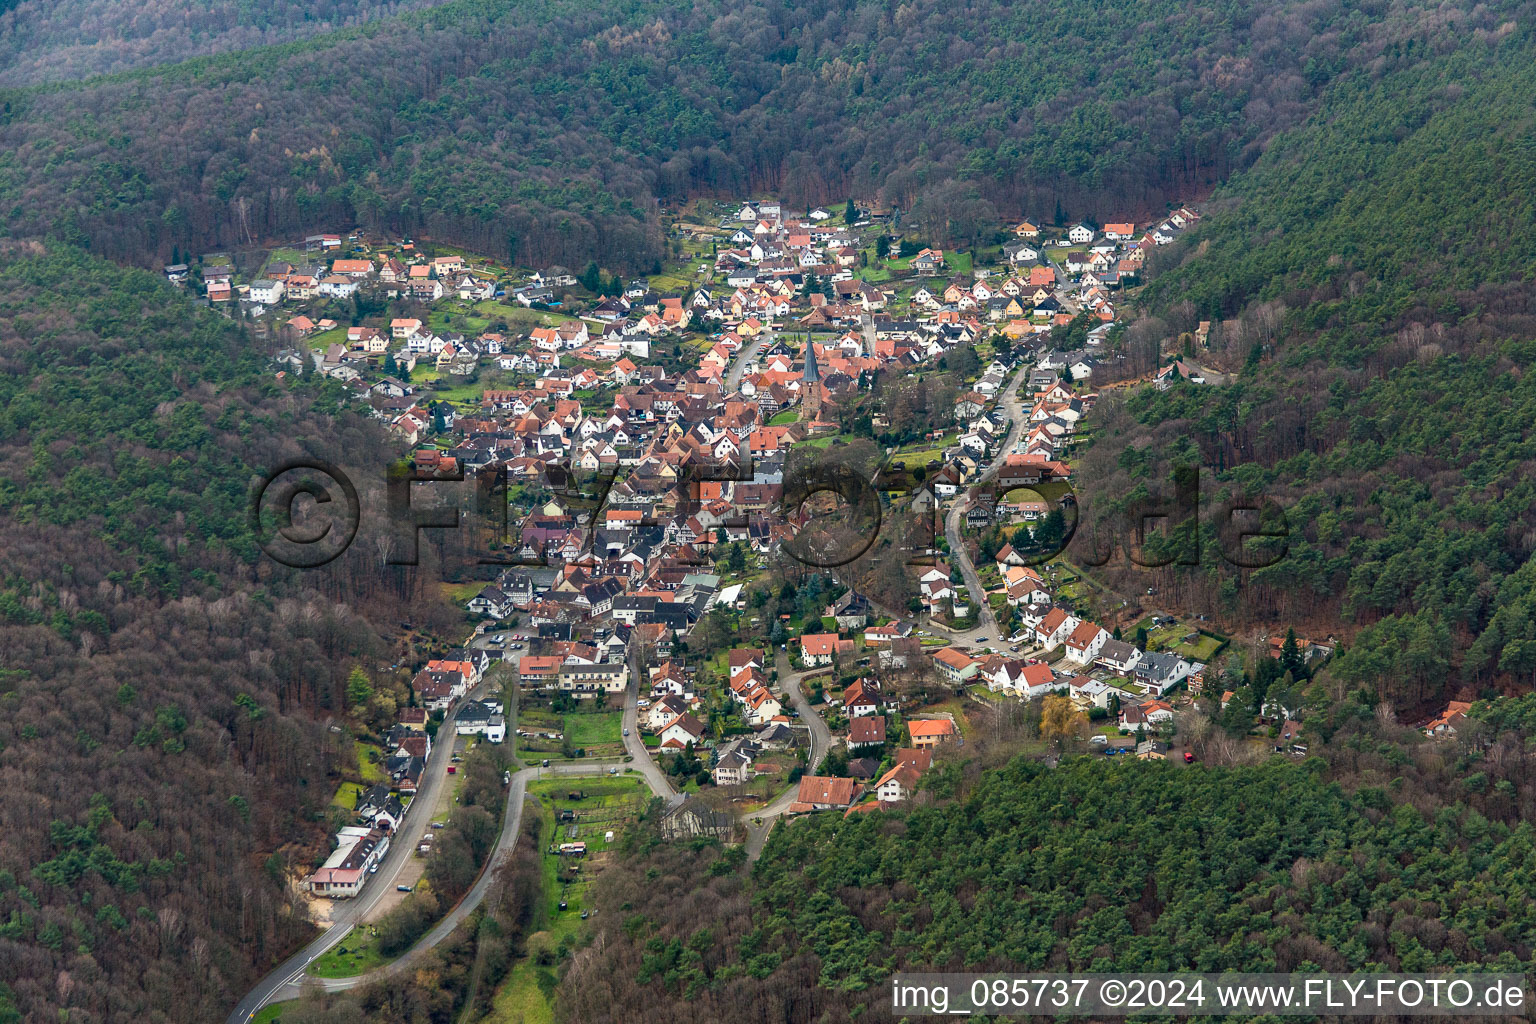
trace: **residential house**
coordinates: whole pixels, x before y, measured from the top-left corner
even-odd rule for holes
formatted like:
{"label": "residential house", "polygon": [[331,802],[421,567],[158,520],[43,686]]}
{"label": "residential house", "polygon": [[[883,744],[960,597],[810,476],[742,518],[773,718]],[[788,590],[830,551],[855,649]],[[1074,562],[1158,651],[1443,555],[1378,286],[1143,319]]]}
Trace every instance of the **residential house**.
{"label": "residential house", "polygon": [[796,802],[789,808],[793,812],[833,809],[843,810],[851,806],[859,794],[859,785],[854,779],[817,776],[805,776],[800,779]]}
{"label": "residential house", "polygon": [[813,668],[832,664],[838,639],[838,634],[805,634],[800,637],[802,663]]}
{"label": "residential house", "polygon": [[892,803],[911,798],[915,792],[921,775],[931,767],[933,756],[932,748],[904,748],[897,751],[893,767],[875,783],[876,799],[882,803]]}
{"label": "residential house", "polygon": [[847,743],[850,750],[882,745],[886,742],[887,722],[883,716],[871,715],[854,718],[850,721]]}
{"label": "residential house", "polygon": [[951,684],[959,685],[973,678],[979,671],[980,663],[966,654],[951,647],[945,647],[935,652],[932,657],[939,670]]}
{"label": "residential house", "polygon": [[949,719],[933,719],[931,720],[915,720],[908,722],[907,726],[909,735],[914,748],[925,749],[958,744],[960,738],[955,723]]}

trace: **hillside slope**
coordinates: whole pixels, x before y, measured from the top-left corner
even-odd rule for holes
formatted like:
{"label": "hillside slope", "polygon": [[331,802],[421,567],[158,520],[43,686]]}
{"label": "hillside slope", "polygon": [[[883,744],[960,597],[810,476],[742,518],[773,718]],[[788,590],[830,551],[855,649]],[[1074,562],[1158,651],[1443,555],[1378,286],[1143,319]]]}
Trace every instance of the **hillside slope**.
{"label": "hillside slope", "polygon": [[0,85],[15,86],[77,78],[300,39],[442,2],[435,0],[268,0],[258,4],[226,0],[124,3],[107,0],[0,0]]}
{"label": "hillside slope", "polygon": [[[1274,567],[1239,573],[1211,558],[1198,570],[1164,572],[1192,605],[1215,603],[1238,617],[1351,621],[1371,627],[1338,670],[1353,681],[1382,685],[1410,703],[1452,689],[1531,680],[1536,658],[1522,654],[1530,629],[1510,623],[1489,636],[1506,582],[1536,552],[1536,486],[1533,482],[1536,346],[1536,119],[1528,101],[1536,87],[1530,18],[1470,39],[1465,47],[1379,75],[1362,70],[1334,87],[1321,111],[1303,127],[1275,138],[1264,158],[1219,193],[1199,230],[1169,255],[1144,298],[1172,331],[1191,330],[1196,319],[1214,319],[1212,350],[1197,356],[1238,372],[1228,387],[1180,386],[1133,400],[1085,464],[1100,514],[1112,511],[1140,484],[1165,478],[1169,460],[1197,458],[1230,487],[1270,495],[1291,506],[1290,553]],[[1124,454],[1126,446],[1155,453],[1151,460]]]}
{"label": "hillside slope", "polygon": [[383,456],[373,427],[314,414],[314,395],[275,386],[250,336],[218,314],[198,311],[154,274],[119,268],[72,250],[6,247],[0,251],[0,497],[5,571],[0,584],[0,980],[0,1020],[187,1022],[220,1020],[260,970],[309,932],[292,908],[283,877],[326,846],[325,814],[340,768],[356,763],[350,740],[324,729],[325,717],[346,714],[345,679],[352,664],[373,664],[383,651],[373,627],[336,600],[356,590],[347,574],[283,575],[261,566],[247,523],[248,490],[255,470],[304,453],[295,438],[329,438],[360,457]]}
{"label": "hillside slope", "polygon": [[1026,6],[983,0],[957,20],[950,5],[919,0],[896,7],[864,0],[740,8],[650,0],[598,6],[570,0],[457,0],[444,6],[315,40],[61,88],[0,93],[0,227],[14,236],[56,236],[131,261],[362,222],[449,240],[524,261],[647,267],[663,249],[655,203],[704,194],[774,193],[795,204],[881,196],[938,239],[962,242],[995,231],[999,216],[1149,216],[1250,164],[1273,133],[1304,118],[1337,75],[1405,49],[1454,46],[1466,31],[1497,26],[1501,4],[1427,14],[1419,2],[1348,7],[1292,1],[1259,9],[1236,0],[1125,2],[1092,11],[1060,0]]}
{"label": "hillside slope", "polygon": [[[1078,756],[1051,768],[1022,759],[976,776],[962,797],[908,810],[843,815],[828,811],[774,830],[762,860],[743,876],[731,858],[702,844],[641,847],[634,862],[605,872],[599,883],[598,938],[572,960],[559,989],[565,1019],[583,1024],[616,1024],[659,1006],[682,1024],[849,1022],[883,1016],[893,972],[1431,971],[1470,967],[1519,972],[1530,960],[1531,908],[1503,894],[1531,881],[1532,837],[1527,827],[1488,820],[1464,804],[1424,810],[1392,805],[1380,787],[1349,796],[1325,779],[1320,761],[1221,769]],[[964,773],[957,761],[940,770],[950,787]]]}

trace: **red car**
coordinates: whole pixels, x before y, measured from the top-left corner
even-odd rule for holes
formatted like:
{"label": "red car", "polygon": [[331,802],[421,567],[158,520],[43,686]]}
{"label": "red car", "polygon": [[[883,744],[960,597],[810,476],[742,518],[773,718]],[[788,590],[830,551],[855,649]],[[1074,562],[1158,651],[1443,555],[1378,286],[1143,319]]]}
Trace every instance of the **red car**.
{"label": "red car", "polygon": [[1192,752],[1187,751],[1183,754],[1185,763],[1194,763],[1195,758]]}

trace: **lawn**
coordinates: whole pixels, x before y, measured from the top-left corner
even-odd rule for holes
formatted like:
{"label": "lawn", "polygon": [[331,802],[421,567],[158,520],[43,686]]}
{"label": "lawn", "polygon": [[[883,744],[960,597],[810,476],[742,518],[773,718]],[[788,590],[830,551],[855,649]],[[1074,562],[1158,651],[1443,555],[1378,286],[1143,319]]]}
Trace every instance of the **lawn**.
{"label": "lawn", "polygon": [[909,449],[899,449],[890,456],[892,462],[901,461],[910,469],[927,466],[933,462],[942,462],[944,449],[957,441],[958,433],[930,442],[922,442],[920,447]]}
{"label": "lawn", "polygon": [[348,811],[354,810],[357,805],[357,799],[363,788],[361,784],[354,782],[343,782],[339,787],[337,792],[331,801],[331,805]]}
{"label": "lawn", "polygon": [[455,406],[472,405],[478,406],[485,389],[485,383],[478,381],[472,382],[459,378],[448,377],[438,378],[434,375],[433,379],[447,383],[447,387],[440,385],[425,392],[436,399],[452,402]]}
{"label": "lawn", "polygon": [[[1181,622],[1171,626],[1153,627],[1151,616],[1146,616],[1125,632],[1127,639],[1133,641],[1139,629],[1147,630],[1147,650],[1152,651],[1167,651],[1193,661],[1208,662],[1217,655],[1227,641],[1200,633],[1194,626]],[[1183,637],[1193,633],[1198,637],[1195,643],[1183,643]]]}
{"label": "lawn", "polygon": [[384,773],[381,766],[369,760],[369,752],[382,757],[382,751],[377,745],[369,744],[359,740],[354,740],[355,750],[363,783],[368,784],[378,783],[384,781]]}
{"label": "lawn", "polygon": [[439,584],[443,597],[452,603],[462,605],[476,595],[488,585],[485,581],[470,581],[462,583],[453,583],[443,582]]}
{"label": "lawn", "polygon": [[306,972],[318,978],[349,978],[365,973],[383,965],[388,959],[377,948],[372,935],[363,927],[354,930],[338,945],[312,962]]}
{"label": "lawn", "polygon": [[457,332],[469,335],[477,335],[485,331],[491,323],[490,318],[470,312],[474,308],[466,304],[453,309],[435,309],[429,312],[427,318],[427,326],[436,332]]}
{"label": "lawn", "polygon": [[799,442],[799,446],[809,447],[819,449],[825,449],[830,447],[836,442],[840,441],[846,443],[854,440],[852,435],[829,435]]}
{"label": "lawn", "polygon": [[347,329],[343,327],[337,327],[329,330],[317,332],[308,336],[305,340],[307,345],[313,350],[322,351],[326,349],[332,344],[339,344],[346,348],[347,342]]}
{"label": "lawn", "polygon": [[510,326],[515,325],[527,328],[539,326],[554,326],[566,319],[561,315],[492,300],[484,300],[474,305],[473,309],[476,315],[486,318],[489,323],[504,321]]}
{"label": "lawn", "polygon": [[798,410],[794,409],[788,409],[776,414],[770,419],[769,425],[773,426],[788,425],[795,423],[799,417]]}
{"label": "lawn", "polygon": [[291,264],[298,265],[306,263],[309,259],[302,250],[286,247],[278,247],[269,252],[268,262],[286,262]]}
{"label": "lawn", "polygon": [[564,718],[564,729],[573,746],[588,748],[620,744],[623,712],[610,712],[566,714]]}
{"label": "lawn", "polygon": [[281,1024],[281,1014],[286,1003],[275,1003],[264,1008],[253,1017],[250,1024]]}

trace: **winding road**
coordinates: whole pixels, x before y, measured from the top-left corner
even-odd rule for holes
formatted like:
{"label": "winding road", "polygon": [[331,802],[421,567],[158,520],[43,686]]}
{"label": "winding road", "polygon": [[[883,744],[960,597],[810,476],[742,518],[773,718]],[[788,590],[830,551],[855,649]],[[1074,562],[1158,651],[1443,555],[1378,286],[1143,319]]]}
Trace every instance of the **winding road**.
{"label": "winding road", "polygon": [[[794,672],[785,652],[781,650],[775,653],[777,669],[781,687],[810,732],[810,750],[805,774],[814,774],[831,748],[832,738],[830,727],[805,697],[801,687],[802,681],[816,671]],[[745,823],[747,834],[745,847],[749,860],[756,860],[761,853],[776,819],[785,814],[798,797],[798,785],[791,785],[787,790],[763,808],[751,814],[751,820]]]}
{"label": "winding road", "polygon": [[[967,499],[955,499],[945,514],[945,534],[952,562],[959,567],[972,604],[976,611],[977,626],[967,631],[951,631],[935,624],[931,627],[957,640],[978,644],[991,643],[1001,648],[1005,640],[987,601],[986,592],[964,544],[961,530],[964,515],[969,503]],[[1019,442],[1027,423],[1027,408],[1018,393],[1031,368],[1027,363],[1020,368],[1003,392],[1000,405],[1011,421],[1009,432],[990,468],[973,481],[973,486],[988,483],[999,473],[1004,461]],[[915,501],[932,500],[928,491],[922,491]]]}
{"label": "winding road", "polygon": [[[414,854],[414,837],[424,828],[422,818],[431,810],[411,814],[417,808],[435,808],[453,750],[456,709],[445,720],[438,734],[449,738],[434,745],[418,791],[396,833],[386,857],[358,897],[336,902],[330,928],[270,972],[243,998],[227,1019],[227,1024],[246,1024],[267,1004],[297,998],[307,983],[329,993],[347,990],[414,966],[415,961],[442,941],[477,908],[491,890],[499,867],[509,858],[520,834],[528,783],[544,775],[575,776],[602,775],[622,762],[590,761],[522,769],[512,774],[501,833],[485,867],[467,894],[407,952],[379,969],[349,978],[319,979],[305,973],[311,962],[345,940],[358,925],[364,923],[381,898],[395,887],[398,875]],[[638,680],[631,678],[623,724],[629,731],[624,744],[635,760],[632,765],[655,793],[674,807],[682,800],[651,760],[635,728]],[[507,709],[508,734],[515,734],[515,707]],[[475,699],[479,686],[467,698]]]}

